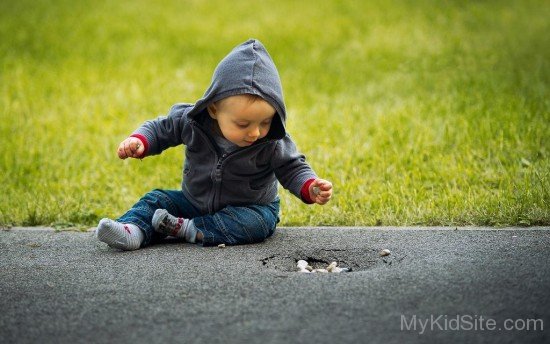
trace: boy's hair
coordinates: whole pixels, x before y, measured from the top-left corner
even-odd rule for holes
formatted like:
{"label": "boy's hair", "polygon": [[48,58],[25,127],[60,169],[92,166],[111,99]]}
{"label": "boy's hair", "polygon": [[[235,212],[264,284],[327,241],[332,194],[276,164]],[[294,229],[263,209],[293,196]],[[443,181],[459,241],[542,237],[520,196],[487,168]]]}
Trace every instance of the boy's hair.
{"label": "boy's hair", "polygon": [[[240,94],[237,96],[245,96],[249,102],[249,104],[251,104],[259,100],[265,100],[260,96],[255,94],[243,93],[245,94]],[[219,100],[214,102],[214,105],[218,106],[221,103],[225,100],[229,98],[228,96],[227,98],[223,98]]]}

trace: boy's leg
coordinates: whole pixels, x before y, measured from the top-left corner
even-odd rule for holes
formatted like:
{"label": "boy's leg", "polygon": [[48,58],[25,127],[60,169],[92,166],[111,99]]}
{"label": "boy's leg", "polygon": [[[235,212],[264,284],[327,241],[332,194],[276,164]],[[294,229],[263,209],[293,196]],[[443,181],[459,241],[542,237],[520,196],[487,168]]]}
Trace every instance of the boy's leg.
{"label": "boy's leg", "polygon": [[155,232],[151,222],[154,214],[157,209],[166,209],[169,213],[186,218],[190,218],[200,215],[199,211],[186,199],[180,190],[164,190],[156,189],[146,194],[128,211],[116,221],[127,224],[133,224],[140,228],[143,232],[145,237],[141,245],[143,247],[162,239],[167,235]]}
{"label": "boy's leg", "polygon": [[199,233],[197,237],[202,237],[202,243],[206,246],[222,244],[228,244],[233,245],[254,243],[263,241],[274,233],[276,225],[279,221],[279,199],[267,205],[255,205],[238,207],[228,206],[212,215],[208,215],[196,217],[191,220]]}

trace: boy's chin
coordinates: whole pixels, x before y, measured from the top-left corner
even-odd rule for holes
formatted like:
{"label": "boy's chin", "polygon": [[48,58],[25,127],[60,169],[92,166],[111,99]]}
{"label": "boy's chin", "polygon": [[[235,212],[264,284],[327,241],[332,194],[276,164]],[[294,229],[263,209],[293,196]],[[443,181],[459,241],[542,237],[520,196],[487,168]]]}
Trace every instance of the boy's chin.
{"label": "boy's chin", "polygon": [[240,143],[239,146],[244,147],[250,146],[254,144],[257,141],[244,141]]}

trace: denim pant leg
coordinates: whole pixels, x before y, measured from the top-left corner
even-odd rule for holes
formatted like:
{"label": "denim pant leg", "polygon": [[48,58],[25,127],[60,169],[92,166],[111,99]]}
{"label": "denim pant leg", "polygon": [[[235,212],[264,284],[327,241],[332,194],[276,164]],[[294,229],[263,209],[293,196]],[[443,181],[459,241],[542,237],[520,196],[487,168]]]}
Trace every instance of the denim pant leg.
{"label": "denim pant leg", "polygon": [[257,243],[262,241],[269,237],[274,233],[276,225],[279,221],[279,200],[277,200],[267,205],[255,205],[236,207],[228,206],[213,214],[195,217],[193,222],[198,231],[202,232],[203,236],[203,245],[208,246],[222,244],[227,244],[231,245]]}
{"label": "denim pant leg", "polygon": [[192,218],[200,215],[199,211],[190,203],[180,190],[164,190],[156,189],[146,194],[129,210],[116,221],[123,223],[129,223],[134,224],[144,231],[145,237],[142,247],[146,246],[166,237],[166,235],[156,232],[152,226],[152,217],[157,209],[165,209],[171,214],[179,217]]}

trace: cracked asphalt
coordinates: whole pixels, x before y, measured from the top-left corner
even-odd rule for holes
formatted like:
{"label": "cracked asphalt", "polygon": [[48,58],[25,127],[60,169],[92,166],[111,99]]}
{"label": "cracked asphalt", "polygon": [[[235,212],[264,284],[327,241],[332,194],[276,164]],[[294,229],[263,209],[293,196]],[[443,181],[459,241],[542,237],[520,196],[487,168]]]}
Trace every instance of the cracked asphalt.
{"label": "cracked asphalt", "polygon": [[[371,343],[450,342],[539,343],[550,342],[550,227],[494,229],[486,228],[279,228],[275,235],[264,243],[252,245],[205,248],[171,240],[139,251],[123,252],[112,249],[95,239],[93,232],[57,232],[50,230],[14,228],[0,231],[0,342],[7,343]],[[305,259],[317,268],[333,261],[352,268],[353,272],[337,274],[305,274],[294,271],[297,259]],[[389,249],[392,253],[384,258],[379,255],[380,249]]]}

